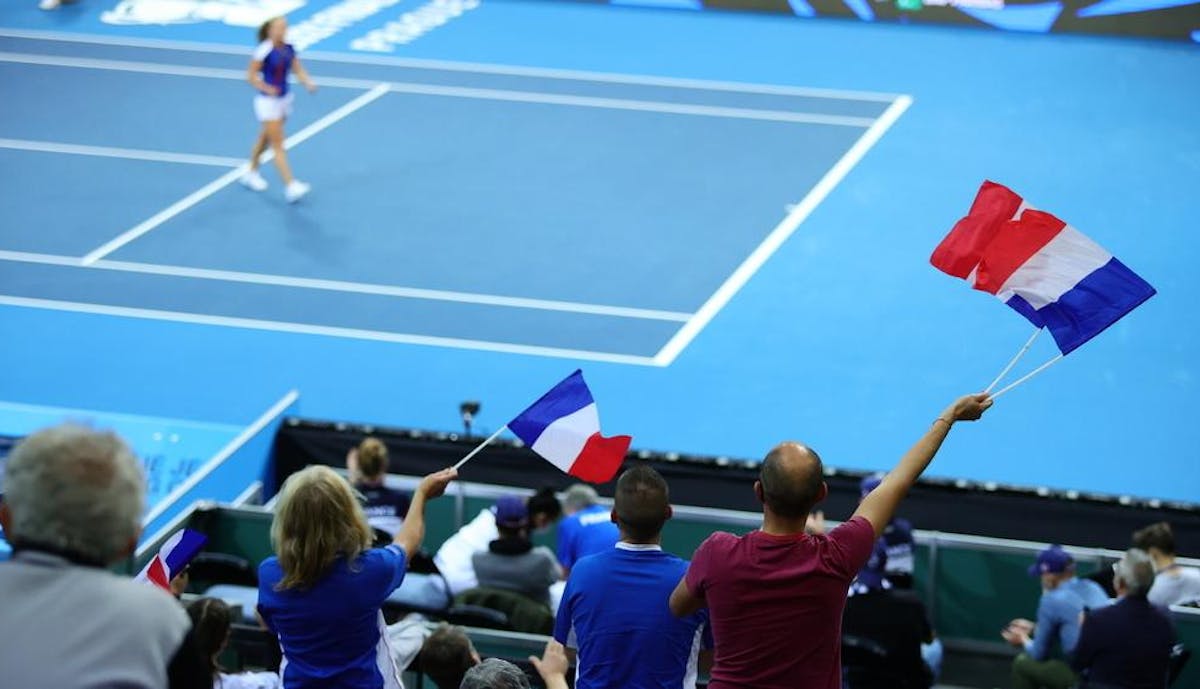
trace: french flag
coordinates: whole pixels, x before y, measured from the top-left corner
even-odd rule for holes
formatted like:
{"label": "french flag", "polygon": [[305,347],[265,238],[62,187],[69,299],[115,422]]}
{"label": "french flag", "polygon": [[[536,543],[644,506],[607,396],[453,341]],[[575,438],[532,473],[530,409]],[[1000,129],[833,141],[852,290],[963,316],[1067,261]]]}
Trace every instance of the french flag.
{"label": "french flag", "polygon": [[967,280],[976,289],[993,294],[1039,328],[1047,327],[1065,356],[1113,324],[1156,293],[1152,286],[1093,241],[1057,217],[1029,206],[1023,198],[1004,186],[988,181],[983,184],[967,216],[960,220],[933,253],[930,263],[944,272]]}
{"label": "french flag", "polygon": [[207,536],[195,530],[183,529],[170,537],[163,545],[158,552],[135,578],[138,580],[152,583],[170,592],[170,581],[180,573],[203,548],[207,541]]}
{"label": "french flag", "polygon": [[580,370],[576,370],[508,424],[507,428],[539,455],[566,473],[592,483],[604,483],[612,480],[622,463],[632,441],[630,436],[605,437],[601,435],[597,406]]}

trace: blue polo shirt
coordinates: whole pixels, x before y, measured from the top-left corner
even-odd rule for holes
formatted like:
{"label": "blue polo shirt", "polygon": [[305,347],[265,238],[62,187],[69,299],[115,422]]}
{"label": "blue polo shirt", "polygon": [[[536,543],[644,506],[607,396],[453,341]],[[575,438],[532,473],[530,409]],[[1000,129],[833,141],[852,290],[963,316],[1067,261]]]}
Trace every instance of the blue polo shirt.
{"label": "blue polo shirt", "polygon": [[276,557],[269,557],[259,567],[258,609],[268,628],[278,636],[285,659],[281,672],[284,688],[335,687],[349,689],[379,689],[396,685],[397,672],[383,640],[384,621],[381,612],[381,604],[402,582],[407,566],[405,554],[399,546],[391,545],[384,548],[366,550],[350,565],[342,558],[337,559],[323,579],[307,590],[287,589],[280,591],[275,588],[284,575]]}
{"label": "blue polo shirt", "polygon": [[1026,644],[1025,651],[1036,660],[1045,660],[1049,658],[1054,642],[1057,641],[1062,654],[1069,657],[1073,654],[1080,634],[1080,620],[1084,610],[1096,610],[1108,606],[1111,602],[1103,590],[1096,582],[1085,579],[1073,578],[1063,582],[1055,589],[1043,593],[1038,606],[1035,636]]}
{"label": "blue polo shirt", "polygon": [[619,530],[611,520],[611,509],[602,505],[592,505],[562,520],[557,527],[557,555],[562,566],[570,570],[580,558],[590,555],[609,551],[619,541]]}
{"label": "blue polo shirt", "polygon": [[668,606],[669,596],[686,572],[689,563],[654,546],[619,543],[605,552],[580,559],[571,571],[557,615],[554,636],[559,642],[578,648],[578,675],[575,689],[690,689],[695,686],[697,654],[702,646],[706,646],[707,609],[682,619],[673,617]]}

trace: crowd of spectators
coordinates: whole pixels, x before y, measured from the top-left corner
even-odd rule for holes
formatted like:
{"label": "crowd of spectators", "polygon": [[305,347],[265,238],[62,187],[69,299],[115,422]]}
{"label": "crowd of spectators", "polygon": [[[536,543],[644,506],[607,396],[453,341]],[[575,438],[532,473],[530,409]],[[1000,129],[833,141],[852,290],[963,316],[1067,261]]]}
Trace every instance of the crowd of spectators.
{"label": "crowd of spectators", "polygon": [[[855,514],[828,532],[817,508],[827,494],[822,461],[812,447],[784,442],[767,453],[753,488],[763,508],[763,527],[745,534],[713,533],[687,561],[662,550],[662,531],[673,515],[667,481],[649,466],[631,466],[618,479],[611,509],[587,485],[572,486],[560,503],[553,491],[502,497],[442,544],[435,557],[422,554],[426,507],[458,477],[453,468],[425,476],[410,495],[386,487],[387,449],[369,438],[349,454],[348,479],[327,466],[311,466],[290,476],[280,489],[271,527],[273,554],[258,566],[257,620],[279,643],[284,661],[278,672],[227,672],[220,662],[230,643],[234,614],[224,600],[195,598],[185,606],[161,590],[112,573],[110,566],[130,555],[138,540],[145,493],[138,461],[115,435],[67,424],[24,439],[9,457],[0,523],[14,547],[13,559],[0,566],[0,687],[220,687],[226,689],[337,687],[372,689],[402,687],[401,672],[413,665],[442,689],[522,689],[533,674],[549,689],[592,689],[691,688],[706,674],[710,689],[926,689],[938,678],[942,649],[921,598],[912,591],[913,526],[896,516],[897,507],[957,423],[979,419],[992,403],[986,396],[965,396],[950,405],[889,473],[866,478]],[[1113,568],[1114,601],[1095,581],[1079,577],[1070,553],[1057,545],[1043,550],[1029,569],[1043,589],[1034,620],[1014,618],[1001,633],[1019,652],[1012,665],[1012,687],[1163,688],[1175,633],[1162,605],[1200,599],[1200,574],[1177,564],[1170,526],[1157,523],[1135,533],[1132,547]],[[387,626],[382,608],[420,577],[407,570],[421,556],[429,561],[443,600],[482,601],[515,618],[512,600],[544,615],[549,639],[542,654],[522,661],[530,674],[509,659],[482,658],[464,628],[411,615]],[[557,550],[534,544],[535,536],[557,524]]]}

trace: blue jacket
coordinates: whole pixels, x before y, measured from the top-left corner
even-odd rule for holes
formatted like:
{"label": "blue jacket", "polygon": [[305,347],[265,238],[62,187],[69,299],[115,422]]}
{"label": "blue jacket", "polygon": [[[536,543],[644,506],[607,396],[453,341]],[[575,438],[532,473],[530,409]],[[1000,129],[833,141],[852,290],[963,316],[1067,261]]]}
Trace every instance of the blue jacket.
{"label": "blue jacket", "polygon": [[1063,655],[1069,656],[1074,652],[1079,636],[1081,614],[1086,610],[1106,607],[1110,602],[1102,588],[1092,580],[1073,578],[1061,583],[1057,588],[1043,593],[1038,606],[1035,637],[1026,645],[1026,652],[1036,660],[1048,660],[1056,638]]}

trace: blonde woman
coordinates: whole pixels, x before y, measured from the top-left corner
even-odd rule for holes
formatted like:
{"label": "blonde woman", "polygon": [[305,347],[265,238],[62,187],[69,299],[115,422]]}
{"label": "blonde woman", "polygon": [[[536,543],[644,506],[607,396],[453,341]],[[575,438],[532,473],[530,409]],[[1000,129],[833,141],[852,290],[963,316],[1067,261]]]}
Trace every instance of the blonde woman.
{"label": "blonde woman", "polygon": [[279,637],[284,656],[281,672],[285,689],[334,686],[349,689],[378,689],[400,687],[399,676],[387,646],[381,603],[402,583],[410,556],[420,547],[425,531],[424,516],[425,502],[441,495],[458,473],[452,468],[426,476],[417,487],[403,525],[390,546],[371,550],[372,531],[349,483],[327,466],[311,466],[287,478],[281,490],[270,535],[276,555],[260,564],[258,610],[266,626]]}

